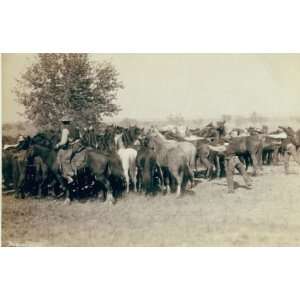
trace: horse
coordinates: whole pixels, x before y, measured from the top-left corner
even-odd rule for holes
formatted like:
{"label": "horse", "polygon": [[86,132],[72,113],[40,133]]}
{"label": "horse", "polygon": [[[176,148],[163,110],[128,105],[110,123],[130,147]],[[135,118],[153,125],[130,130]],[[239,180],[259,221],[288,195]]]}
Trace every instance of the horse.
{"label": "horse", "polygon": [[267,134],[263,139],[262,159],[262,163],[266,165],[270,165],[271,163],[278,164],[278,156],[281,144],[281,140],[270,137]]}
{"label": "horse", "polygon": [[[81,156],[82,159],[76,160],[76,163],[81,162],[81,164],[76,166],[77,172],[76,180],[69,184],[62,178],[57,161],[57,153],[50,145],[49,141],[45,140],[41,143],[41,136],[33,137],[33,142],[31,146],[31,156],[34,157],[39,156],[43,161],[54,176],[59,182],[66,195],[66,202],[69,202],[73,197],[72,191],[77,189],[76,184],[78,181],[78,176],[88,170],[95,179],[95,187],[102,187],[104,194],[104,199],[108,198],[115,204],[115,200],[113,196],[114,192],[113,187],[115,187],[114,183],[117,182],[119,187],[121,185],[119,180],[122,175],[120,164],[118,165],[117,159],[98,152],[94,149],[85,149],[74,156]],[[36,143],[40,140],[39,144]]]}
{"label": "horse", "polygon": [[162,171],[157,161],[157,156],[155,152],[149,145],[149,140],[146,136],[141,142],[141,146],[138,151],[136,160],[137,170],[137,188],[140,193],[144,189],[146,195],[150,194],[155,195],[156,192],[163,183],[163,176]]}
{"label": "horse", "polygon": [[4,149],[2,153],[2,172],[4,188],[7,189],[14,187],[14,182],[15,184],[14,177],[14,167],[13,169],[14,163],[14,155],[16,151],[15,149]]}
{"label": "horse", "polygon": [[130,177],[133,184],[133,189],[135,193],[137,190],[137,165],[136,167],[137,150],[132,147],[137,146],[138,139],[143,131],[135,126],[124,129],[121,129],[120,133],[117,132],[114,139],[118,154],[121,160],[123,169],[125,175],[126,183],[126,190],[129,194],[130,186]]}
{"label": "horse", "polygon": [[215,127],[211,124],[209,124],[205,127],[201,129],[196,129],[189,131],[200,138],[194,140],[193,142],[196,148],[195,165],[195,169],[197,172],[197,167],[198,161],[206,167],[206,177],[210,180],[212,179],[214,174],[213,171],[215,166],[216,172],[216,176],[221,177],[225,173],[224,168],[223,160],[224,160],[223,156],[218,152],[213,150],[213,147],[217,146],[221,141],[222,143],[226,131],[224,126],[225,122],[219,122],[219,126]]}
{"label": "horse", "polygon": [[179,147],[184,153],[188,164],[189,168],[195,168],[196,148],[191,142],[183,141],[179,141],[179,142],[172,140],[167,140],[164,136],[164,135],[160,133],[157,129],[153,128],[150,131],[150,135],[153,136],[157,137],[157,139],[159,139],[161,143],[164,143],[167,148]]}
{"label": "horse", "polygon": [[195,169],[197,172],[198,168],[198,161],[203,164],[206,168],[207,169],[206,174],[206,178],[212,179],[213,175],[214,164],[215,165],[218,171],[218,166],[217,155],[210,149],[209,145],[209,141],[205,139],[206,140],[198,140],[196,143],[196,148],[195,165]]}
{"label": "horse", "polygon": [[248,157],[250,157],[252,162],[253,168],[253,176],[255,176],[260,173],[259,172],[259,167],[261,171],[262,169],[262,159],[263,141],[261,136],[257,135],[249,135],[251,136],[236,137],[225,139],[225,141],[229,143],[234,151],[238,157],[248,160]]}
{"label": "horse", "polygon": [[31,175],[30,173],[28,174],[29,169],[28,168],[28,159],[27,155],[28,151],[31,141],[30,137],[28,136],[21,142],[20,142],[14,150],[12,156],[10,157],[12,165],[11,164],[15,191],[15,197],[18,198],[21,196],[21,198],[25,198],[25,192],[29,190],[30,189],[30,185],[26,185],[26,179],[29,177],[25,175]]}
{"label": "horse", "polygon": [[187,153],[184,152],[183,147],[179,143],[172,141],[168,141],[157,131],[153,131],[149,133],[149,145],[156,153],[157,157],[157,161],[162,170],[164,181],[164,185],[168,193],[170,190],[170,183],[172,183],[172,177],[176,180],[177,187],[176,192],[177,197],[181,196],[181,191],[185,189],[185,184],[188,183],[184,180],[188,177],[193,187],[193,175],[189,167]]}

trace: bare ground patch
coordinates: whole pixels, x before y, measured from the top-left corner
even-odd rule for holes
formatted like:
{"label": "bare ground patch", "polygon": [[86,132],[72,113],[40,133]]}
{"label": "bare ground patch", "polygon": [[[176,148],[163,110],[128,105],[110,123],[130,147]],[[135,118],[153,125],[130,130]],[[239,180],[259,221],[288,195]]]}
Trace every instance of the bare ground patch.
{"label": "bare ground patch", "polygon": [[265,246],[288,245],[295,246],[300,245],[300,170],[296,165],[290,164],[295,173],[287,176],[283,174],[283,166],[264,167],[263,176],[253,177],[253,190],[247,190],[242,187],[243,183],[241,176],[235,176],[235,180],[240,184],[234,194],[228,194],[225,179],[208,182],[204,180],[196,186],[194,195],[189,194],[177,200],[174,194],[152,198],[136,194],[130,194],[118,202],[115,206],[95,201],[84,203],[75,202],[70,206],[66,206],[60,201],[56,202],[44,199],[39,200],[35,199],[16,200],[10,195],[2,196],[2,245],[7,246]]}

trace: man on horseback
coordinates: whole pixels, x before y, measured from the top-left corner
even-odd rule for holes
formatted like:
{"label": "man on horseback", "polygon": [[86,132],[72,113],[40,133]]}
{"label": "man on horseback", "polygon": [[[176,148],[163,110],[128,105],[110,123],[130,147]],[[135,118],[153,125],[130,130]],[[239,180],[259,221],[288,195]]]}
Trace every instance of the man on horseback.
{"label": "man on horseback", "polygon": [[73,178],[72,178],[75,174],[71,164],[72,159],[81,147],[79,130],[76,130],[71,124],[72,120],[69,116],[64,116],[61,121],[63,125],[62,128],[61,139],[59,143],[54,147],[59,150],[57,156],[58,165],[60,166],[63,176],[67,180],[69,184],[73,182]]}

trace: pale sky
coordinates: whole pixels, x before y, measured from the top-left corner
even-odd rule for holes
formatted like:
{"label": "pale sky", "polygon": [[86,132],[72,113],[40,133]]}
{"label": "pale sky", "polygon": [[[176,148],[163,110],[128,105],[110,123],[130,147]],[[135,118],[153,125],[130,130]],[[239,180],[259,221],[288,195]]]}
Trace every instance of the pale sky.
{"label": "pale sky", "polygon": [[[258,114],[274,117],[294,115],[300,115],[300,55],[296,54],[276,55],[235,55],[210,55],[206,54],[194,55],[166,54],[162,55],[144,54],[117,54],[109,55],[91,54],[90,58],[97,61],[108,60],[112,62],[120,73],[120,79],[124,84],[125,88],[119,93],[118,104],[123,108],[118,118],[126,117],[140,119],[164,118],[171,114],[180,114],[186,118],[205,117],[219,117],[224,114],[238,115],[236,114],[249,115],[255,110]],[[16,79],[34,59],[34,54],[3,54],[2,59],[3,77],[3,109],[2,118],[3,122],[12,122],[24,119],[17,114],[23,111],[22,106],[16,103],[12,91]]]}

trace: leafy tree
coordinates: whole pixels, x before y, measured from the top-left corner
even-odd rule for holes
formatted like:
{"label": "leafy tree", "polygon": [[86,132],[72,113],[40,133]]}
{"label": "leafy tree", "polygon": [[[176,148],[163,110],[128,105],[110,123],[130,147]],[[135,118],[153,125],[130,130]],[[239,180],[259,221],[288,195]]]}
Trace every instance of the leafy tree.
{"label": "leafy tree", "polygon": [[121,110],[114,102],[117,98],[118,90],[124,87],[118,79],[118,73],[112,64],[107,62],[97,63],[90,62],[87,54],[38,54],[36,60],[21,76],[17,81],[17,85],[15,90],[16,100],[25,106],[25,114],[37,127],[56,127],[62,116],[66,114],[71,116],[78,125],[86,126],[89,120],[95,124],[102,120],[103,116],[111,116],[117,113]]}

